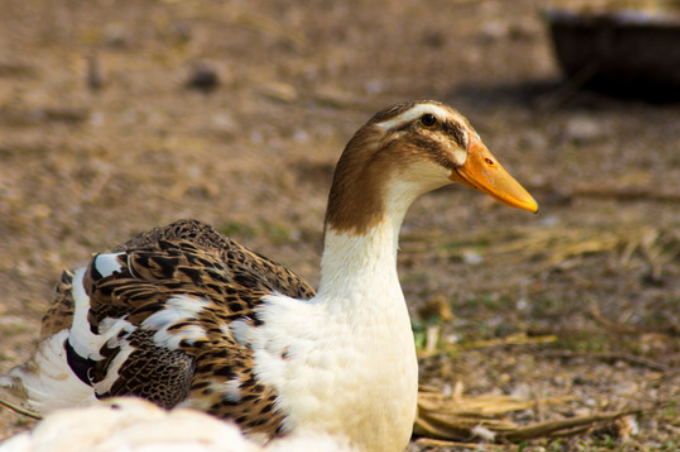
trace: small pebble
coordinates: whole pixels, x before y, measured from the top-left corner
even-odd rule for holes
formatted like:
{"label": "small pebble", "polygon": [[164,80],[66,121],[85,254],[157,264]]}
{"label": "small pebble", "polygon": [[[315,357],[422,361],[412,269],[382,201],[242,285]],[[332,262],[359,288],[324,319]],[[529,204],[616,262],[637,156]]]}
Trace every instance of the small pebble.
{"label": "small pebble", "polygon": [[211,92],[217,88],[220,83],[219,76],[215,68],[206,64],[199,64],[191,70],[187,83],[187,88],[198,90],[207,93]]}
{"label": "small pebble", "polygon": [[585,144],[598,141],[604,138],[606,134],[604,129],[600,123],[592,117],[584,116],[575,116],[566,123],[564,131],[565,138],[578,144]]}

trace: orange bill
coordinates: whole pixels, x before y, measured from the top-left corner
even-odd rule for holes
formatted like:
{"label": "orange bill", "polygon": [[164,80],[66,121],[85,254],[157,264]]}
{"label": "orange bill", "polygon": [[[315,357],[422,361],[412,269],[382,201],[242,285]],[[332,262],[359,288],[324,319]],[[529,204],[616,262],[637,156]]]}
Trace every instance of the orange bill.
{"label": "orange bill", "polygon": [[508,173],[502,167],[481,141],[476,137],[471,136],[471,141],[465,163],[453,171],[450,176],[451,180],[462,183],[481,192],[486,194],[499,201],[510,206],[530,211],[536,213],[538,209],[538,205],[531,195]]}

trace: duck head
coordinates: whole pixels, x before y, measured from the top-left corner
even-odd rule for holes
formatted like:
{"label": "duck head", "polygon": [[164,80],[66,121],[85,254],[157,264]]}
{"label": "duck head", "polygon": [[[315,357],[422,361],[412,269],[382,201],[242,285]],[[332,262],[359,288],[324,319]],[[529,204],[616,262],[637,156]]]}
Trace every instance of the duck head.
{"label": "duck head", "polygon": [[347,145],[336,167],[326,218],[326,227],[339,231],[362,233],[387,217],[403,217],[407,208],[419,195],[452,183],[461,183],[482,192],[507,205],[536,213],[539,209],[536,201],[502,166],[486,147],[468,120],[453,108],[435,101],[420,101],[397,104],[380,111],[356,132]]}

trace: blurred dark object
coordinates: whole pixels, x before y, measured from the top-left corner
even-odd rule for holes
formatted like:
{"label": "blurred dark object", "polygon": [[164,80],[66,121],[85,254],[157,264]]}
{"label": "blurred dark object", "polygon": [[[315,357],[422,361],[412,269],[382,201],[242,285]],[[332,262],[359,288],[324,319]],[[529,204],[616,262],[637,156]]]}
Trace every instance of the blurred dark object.
{"label": "blurred dark object", "polygon": [[103,87],[103,74],[102,74],[99,56],[95,52],[87,56],[87,75],[86,79],[88,88],[92,91],[97,91]]}
{"label": "blurred dark object", "polygon": [[680,101],[680,0],[570,0],[566,1],[553,1],[545,11],[545,16],[550,28],[557,58],[568,77],[583,86],[618,96],[644,98],[656,101]]}
{"label": "blurred dark object", "polygon": [[211,65],[203,63],[201,63],[192,68],[187,81],[187,85],[189,88],[201,91],[205,93],[210,93],[218,87],[220,83],[219,76],[216,68]]}

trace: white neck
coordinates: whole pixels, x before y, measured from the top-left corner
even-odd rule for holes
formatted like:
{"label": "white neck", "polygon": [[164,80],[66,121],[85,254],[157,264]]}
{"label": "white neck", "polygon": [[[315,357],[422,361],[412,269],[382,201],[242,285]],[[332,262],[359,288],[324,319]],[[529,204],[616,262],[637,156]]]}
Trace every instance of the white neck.
{"label": "white neck", "polygon": [[346,304],[386,302],[404,301],[396,270],[399,233],[405,215],[410,205],[423,191],[408,183],[392,183],[386,195],[385,203],[386,209],[382,220],[363,233],[356,233],[353,229],[336,231],[333,225],[327,225],[325,237],[324,251],[321,264],[321,280],[315,301],[336,304],[338,309],[347,309],[353,307]]}
{"label": "white neck", "polygon": [[[315,302],[325,302],[340,310],[364,307],[354,305],[364,303],[364,299],[377,295],[382,299],[389,295],[403,300],[396,270],[396,264],[399,229],[401,225],[383,221],[364,234],[359,235],[345,232],[337,232],[331,229],[326,232],[325,248],[322,259],[320,284]],[[383,300],[374,299],[365,301],[369,303]]]}
{"label": "white neck", "polygon": [[[322,276],[318,293],[311,302],[323,312],[323,336],[338,338],[337,342],[324,348],[328,350],[336,349],[337,356],[324,356],[324,362],[332,362],[344,378],[335,381],[328,398],[338,404],[334,412],[315,411],[313,420],[295,419],[301,423],[320,430],[345,434],[359,450],[370,452],[401,451],[407,445],[414,419],[417,390],[417,364],[408,311],[398,278],[396,265],[397,259],[398,236],[403,217],[402,213],[378,224],[364,234],[327,230],[322,265]],[[325,391],[316,387],[316,380],[307,382],[306,391],[321,393]],[[328,369],[325,363],[320,369],[322,375],[327,375]]]}

